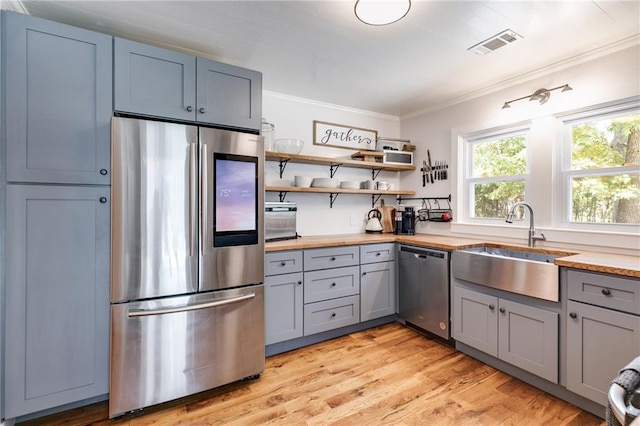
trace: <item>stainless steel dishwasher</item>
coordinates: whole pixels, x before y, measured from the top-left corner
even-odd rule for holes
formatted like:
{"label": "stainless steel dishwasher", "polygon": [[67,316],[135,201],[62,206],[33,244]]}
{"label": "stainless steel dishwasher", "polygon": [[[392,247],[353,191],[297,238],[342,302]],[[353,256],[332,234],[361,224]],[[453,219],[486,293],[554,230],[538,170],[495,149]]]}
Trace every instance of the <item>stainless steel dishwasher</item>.
{"label": "stainless steel dishwasher", "polygon": [[399,246],[399,265],[398,280],[399,290],[399,316],[407,324],[429,332],[446,340],[450,340],[449,290],[450,252],[425,248],[403,245]]}

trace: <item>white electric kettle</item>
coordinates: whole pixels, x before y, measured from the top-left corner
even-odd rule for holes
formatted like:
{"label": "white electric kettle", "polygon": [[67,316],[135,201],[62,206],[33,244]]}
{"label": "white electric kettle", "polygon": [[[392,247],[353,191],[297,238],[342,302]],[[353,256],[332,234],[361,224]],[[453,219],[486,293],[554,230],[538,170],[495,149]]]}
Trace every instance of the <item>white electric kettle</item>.
{"label": "white electric kettle", "polygon": [[383,228],[380,219],[383,217],[380,211],[376,209],[373,209],[368,212],[367,219],[367,223],[365,229],[366,233],[382,233]]}

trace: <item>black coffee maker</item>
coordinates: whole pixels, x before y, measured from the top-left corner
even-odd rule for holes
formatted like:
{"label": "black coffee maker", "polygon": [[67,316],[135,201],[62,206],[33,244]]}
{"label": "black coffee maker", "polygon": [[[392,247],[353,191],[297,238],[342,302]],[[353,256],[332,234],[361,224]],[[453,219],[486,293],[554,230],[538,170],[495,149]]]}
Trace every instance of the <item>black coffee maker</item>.
{"label": "black coffee maker", "polygon": [[397,234],[408,235],[415,235],[415,219],[416,217],[415,208],[406,206],[403,211],[399,212],[401,215],[401,221],[397,222],[396,231]]}

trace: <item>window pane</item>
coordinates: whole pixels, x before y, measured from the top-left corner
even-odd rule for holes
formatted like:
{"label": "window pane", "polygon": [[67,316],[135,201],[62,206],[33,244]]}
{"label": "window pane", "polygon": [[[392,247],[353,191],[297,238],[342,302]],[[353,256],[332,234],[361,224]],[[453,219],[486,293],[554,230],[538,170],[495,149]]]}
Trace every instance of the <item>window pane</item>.
{"label": "window pane", "polygon": [[636,114],[612,119],[597,120],[572,126],[572,149],[571,168],[575,170],[581,170],[608,167],[615,167],[640,164],[640,115]]}
{"label": "window pane", "polygon": [[479,143],[475,143],[471,145],[473,162],[471,173],[472,177],[481,177],[512,176],[525,174],[527,169],[526,136],[518,136],[500,139],[488,142]]}
{"label": "window pane", "polygon": [[513,181],[509,182],[500,182],[479,184],[475,184],[473,189],[475,198],[474,211],[474,217],[479,218],[506,218],[510,206],[517,202],[524,201],[524,181]]}
{"label": "window pane", "polygon": [[640,173],[629,174],[583,177],[572,178],[571,184],[572,194],[572,221],[590,223],[615,223],[640,224]]}

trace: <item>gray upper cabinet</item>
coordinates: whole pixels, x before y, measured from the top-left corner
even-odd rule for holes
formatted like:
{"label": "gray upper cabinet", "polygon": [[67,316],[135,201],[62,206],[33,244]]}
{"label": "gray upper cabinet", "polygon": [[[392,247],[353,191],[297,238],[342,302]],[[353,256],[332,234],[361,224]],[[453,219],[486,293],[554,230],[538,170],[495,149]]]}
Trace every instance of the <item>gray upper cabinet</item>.
{"label": "gray upper cabinet", "polygon": [[196,122],[221,124],[235,128],[260,129],[261,123],[262,88],[262,75],[258,72],[202,58],[197,58],[197,107]]}
{"label": "gray upper cabinet", "polygon": [[114,109],[119,112],[211,124],[234,128],[259,130],[261,121],[262,89],[262,75],[258,72],[145,44],[119,38],[114,38]]}
{"label": "gray upper cabinet", "polygon": [[182,120],[195,121],[196,107],[196,57],[120,38],[114,38],[114,107],[115,111]]}
{"label": "gray upper cabinet", "polygon": [[110,120],[112,113],[112,37],[94,32],[3,10],[3,25],[6,110],[6,155],[7,177],[8,182],[100,184],[110,184]]}
{"label": "gray upper cabinet", "polygon": [[108,393],[109,358],[109,217],[110,213],[109,188],[96,186],[7,185],[6,269],[5,338],[5,385],[4,416],[11,418]]}

